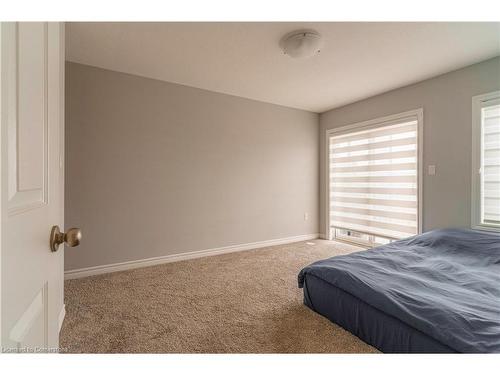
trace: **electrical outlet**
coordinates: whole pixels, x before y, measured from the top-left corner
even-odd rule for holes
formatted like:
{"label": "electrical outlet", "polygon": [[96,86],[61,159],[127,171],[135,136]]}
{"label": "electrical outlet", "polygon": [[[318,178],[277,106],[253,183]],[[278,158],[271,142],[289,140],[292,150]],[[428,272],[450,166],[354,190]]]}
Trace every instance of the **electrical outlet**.
{"label": "electrical outlet", "polygon": [[436,166],[434,165],[429,165],[428,168],[428,175],[435,175],[436,173]]}
{"label": "electrical outlet", "polygon": [[307,221],[308,219],[308,213],[304,213],[304,221]]}

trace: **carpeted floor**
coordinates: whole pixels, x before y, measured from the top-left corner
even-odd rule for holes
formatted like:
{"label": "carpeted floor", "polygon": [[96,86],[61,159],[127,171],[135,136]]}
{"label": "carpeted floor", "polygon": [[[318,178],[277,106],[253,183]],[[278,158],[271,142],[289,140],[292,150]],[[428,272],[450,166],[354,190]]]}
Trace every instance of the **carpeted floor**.
{"label": "carpeted floor", "polygon": [[297,275],[301,268],[316,260],[356,251],[351,246],[320,240],[315,240],[186,261],[79,279],[65,281],[65,301],[67,312],[61,334],[60,346],[67,352],[102,353],[116,352],[183,353],[367,353],[377,351],[341,328],[302,305],[302,290],[297,288]]}

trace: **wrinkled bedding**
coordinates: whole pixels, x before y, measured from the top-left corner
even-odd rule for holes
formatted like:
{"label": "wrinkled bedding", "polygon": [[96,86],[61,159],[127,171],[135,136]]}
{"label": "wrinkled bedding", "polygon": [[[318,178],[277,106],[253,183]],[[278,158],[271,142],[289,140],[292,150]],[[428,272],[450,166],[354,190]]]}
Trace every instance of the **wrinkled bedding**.
{"label": "wrinkled bedding", "polygon": [[299,287],[303,286],[305,277],[312,275],[360,299],[369,305],[401,321],[441,343],[459,352],[474,353],[500,352],[500,233],[463,229],[439,229],[372,249],[318,261],[302,269],[299,275]]}

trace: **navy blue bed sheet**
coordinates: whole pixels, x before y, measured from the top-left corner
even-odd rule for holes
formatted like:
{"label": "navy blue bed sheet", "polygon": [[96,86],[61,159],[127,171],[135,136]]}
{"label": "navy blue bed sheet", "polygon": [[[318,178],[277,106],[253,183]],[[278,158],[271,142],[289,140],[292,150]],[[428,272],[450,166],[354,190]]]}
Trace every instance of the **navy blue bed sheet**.
{"label": "navy blue bed sheet", "polygon": [[304,268],[299,275],[299,287],[303,287],[308,276],[312,276],[362,301],[367,305],[403,323],[453,351],[467,353],[481,353],[500,352],[500,233],[462,229],[439,229],[372,249],[319,261]]}

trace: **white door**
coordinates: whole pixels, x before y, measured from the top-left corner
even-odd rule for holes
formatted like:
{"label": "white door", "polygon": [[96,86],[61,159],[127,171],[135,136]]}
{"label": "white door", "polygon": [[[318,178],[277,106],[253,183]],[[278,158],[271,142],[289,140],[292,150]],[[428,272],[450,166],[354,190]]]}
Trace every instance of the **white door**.
{"label": "white door", "polygon": [[0,95],[1,131],[1,265],[1,343],[3,352],[32,352],[57,350],[59,343],[59,326],[64,318],[63,291],[63,246],[56,252],[50,251],[49,236],[53,225],[63,226],[64,181],[63,177],[64,85],[64,25],[59,23],[26,23],[1,23],[1,91]]}

